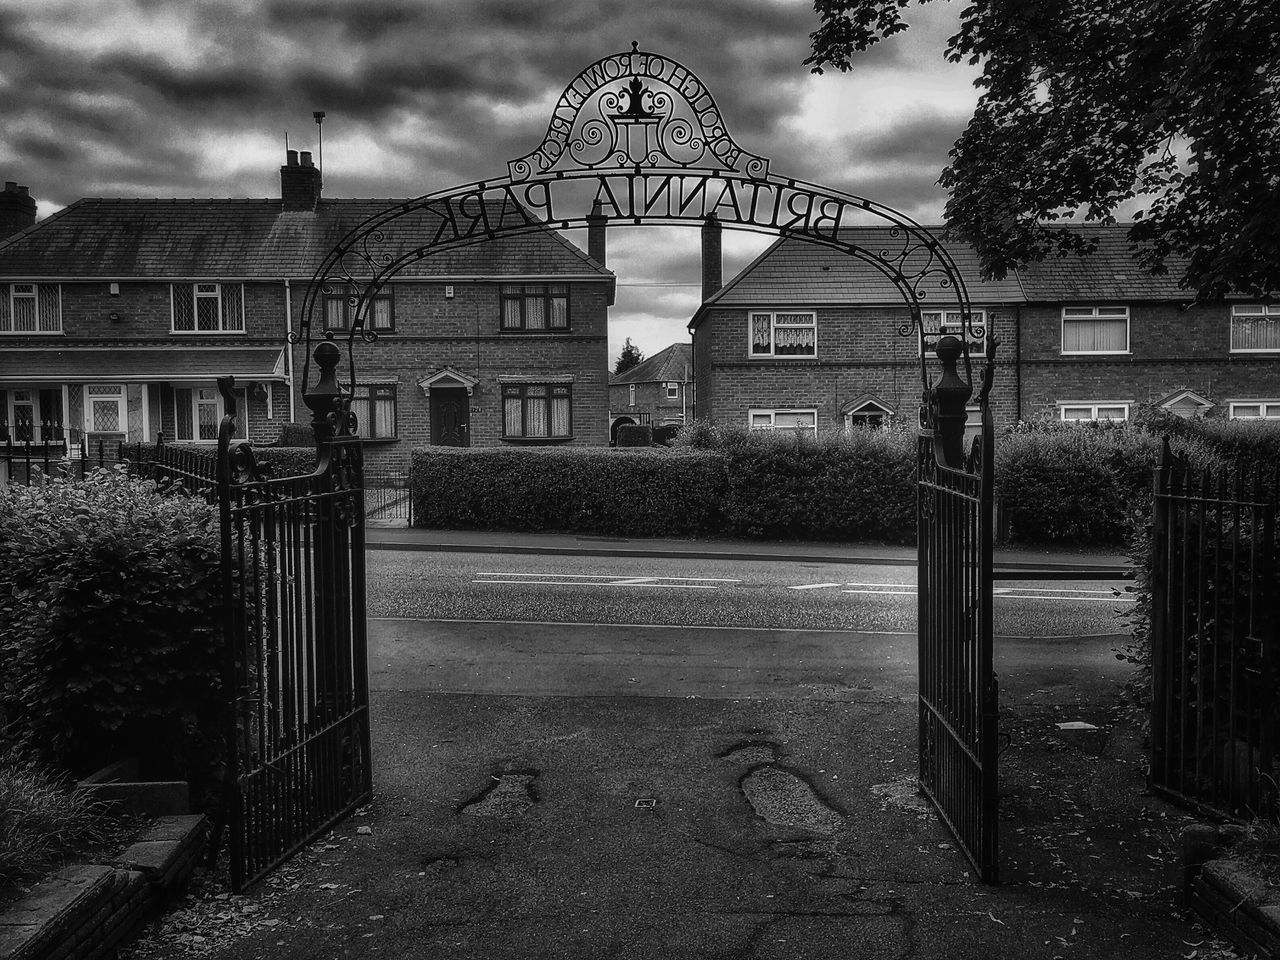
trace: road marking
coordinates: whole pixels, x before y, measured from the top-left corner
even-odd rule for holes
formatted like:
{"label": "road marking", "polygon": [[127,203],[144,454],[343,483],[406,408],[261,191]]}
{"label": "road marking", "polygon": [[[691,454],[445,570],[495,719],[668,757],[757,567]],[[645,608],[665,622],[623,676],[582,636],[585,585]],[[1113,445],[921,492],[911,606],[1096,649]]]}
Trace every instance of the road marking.
{"label": "road marking", "polygon": [[789,589],[796,590],[807,590],[823,588],[838,587],[842,585],[839,583],[818,583],[814,584],[794,585],[788,587]]}
{"label": "road marking", "polygon": [[601,582],[556,580],[522,580],[500,579],[472,579],[472,583],[519,585],[561,585],[583,587],[614,587],[621,586],[656,587],[672,589],[692,589],[715,590],[720,588],[714,584],[668,583],[653,582],[648,580],[628,580]]}
{"label": "road marking", "polygon": [[1048,600],[1062,602],[1091,602],[1114,603],[1135,603],[1137,599],[1120,597],[1060,596],[1009,594],[999,594],[997,598],[1008,599],[1031,599]]}
{"label": "road marking", "polygon": [[483,571],[475,574],[481,577],[553,577],[576,580],[606,580],[623,579],[705,582],[720,583],[738,583],[742,580],[733,578],[687,577],[628,577],[624,575],[594,574],[573,574],[558,572],[553,573],[531,572],[526,571],[518,572],[502,572]]}
{"label": "road marking", "polygon": [[913,590],[888,590],[844,589],[840,591],[849,594],[860,594],[890,596],[915,596],[918,594]]}

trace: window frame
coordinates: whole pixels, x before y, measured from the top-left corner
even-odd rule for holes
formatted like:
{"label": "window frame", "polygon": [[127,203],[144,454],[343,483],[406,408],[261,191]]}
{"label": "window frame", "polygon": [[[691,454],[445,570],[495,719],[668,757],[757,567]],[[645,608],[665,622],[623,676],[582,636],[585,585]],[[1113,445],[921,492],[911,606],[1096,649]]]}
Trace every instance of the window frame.
{"label": "window frame", "polygon": [[[932,346],[936,347],[936,341],[947,335],[957,336],[961,340],[967,340],[963,327],[962,310],[957,306],[926,310],[921,311],[922,323],[926,323],[929,317],[937,317],[937,335],[926,333],[923,339],[925,350],[930,349],[929,336],[937,336]],[[990,329],[987,323],[987,310],[983,308],[970,310],[975,325],[981,325],[985,331],[981,340],[970,341],[970,358],[985,358]],[[959,318],[953,322],[944,318],[953,313]],[[958,335],[947,327],[960,327]]]}
{"label": "window frame", "polygon": [[[500,333],[533,334],[563,333],[572,330],[570,303],[572,286],[568,283],[536,282],[516,284],[507,283],[499,284],[498,296],[499,302],[498,321]],[[543,302],[543,315],[546,321],[543,327],[528,327],[525,300],[539,295]],[[509,326],[506,321],[507,302],[518,302],[520,306],[520,322],[518,326]],[[552,326],[553,311],[551,303],[557,299],[564,299],[564,324]],[[552,288],[563,288],[563,294],[552,293]],[[525,288],[540,287],[540,293]]]}
{"label": "window frame", "polygon": [[[99,436],[121,436],[128,437],[128,394],[126,385],[121,383],[84,383],[82,396],[84,433],[86,437]],[[112,431],[96,429],[94,406],[95,402],[106,402],[113,399],[117,406],[117,422],[119,429]],[[91,393],[91,388],[102,390],[113,389],[115,393]]]}
{"label": "window frame", "polygon": [[[12,281],[4,284],[3,312],[0,312],[0,336],[60,336],[64,334],[61,283],[43,283],[36,281]],[[15,301],[19,299],[31,301],[35,328],[19,330],[15,326]],[[41,329],[41,304],[43,296],[50,293],[55,299],[56,329]],[[18,293],[16,287],[31,287],[30,293]]]}
{"label": "window frame", "polygon": [[[364,440],[377,442],[398,440],[399,419],[398,414],[398,383],[394,381],[379,381],[355,385],[357,395],[353,395],[351,402],[353,407],[358,403],[365,403],[370,417],[362,418],[357,412],[357,436]],[[392,432],[388,435],[366,434],[360,431],[367,424],[369,429],[373,429],[377,424],[376,402],[390,400]],[[389,392],[389,396],[376,396],[376,392]],[[363,389],[368,395],[362,398],[357,393]]]}
{"label": "window frame", "polygon": [[[1119,356],[1132,354],[1131,334],[1132,312],[1128,305],[1080,305],[1063,305],[1060,311],[1060,356]],[[1066,324],[1068,320],[1120,320],[1119,316],[1100,316],[1099,310],[1124,311],[1123,317],[1125,324],[1125,348],[1121,350],[1067,350],[1065,342]],[[1067,316],[1067,310],[1091,310],[1090,316]]]}
{"label": "window frame", "polygon": [[[776,427],[776,417],[780,414],[813,414],[813,424],[811,428],[803,429],[816,439],[819,426],[818,409],[814,407],[799,408],[793,407],[783,408],[748,408],[747,425],[749,431],[782,431],[800,435],[801,429],[793,427]],[[755,416],[768,415],[771,421],[769,426],[757,426],[753,423]]]}
{"label": "window frame", "polygon": [[[817,314],[816,310],[790,310],[776,311],[747,309],[746,321],[747,355],[749,359],[770,360],[813,360],[819,356],[819,343]],[[777,331],[779,327],[778,316],[808,316],[813,321],[809,324],[785,323],[780,326],[790,329],[813,329],[813,349],[811,353],[799,354],[777,354]],[[753,327],[755,319],[764,316],[770,317],[770,340],[768,353],[756,352],[754,348]]]}
{"label": "window frame", "polygon": [[636,402],[637,388],[636,384],[632,383],[628,385],[628,406],[633,407],[637,405]]}
{"label": "window frame", "polygon": [[[191,281],[182,283],[170,283],[171,302],[170,307],[170,334],[181,336],[244,336],[247,332],[244,283],[228,283],[221,281]],[[218,329],[199,329],[199,305],[201,299],[213,299],[217,306]],[[184,295],[188,291],[184,288],[190,288],[192,329],[181,329],[176,326],[180,289]],[[227,327],[228,312],[225,308],[225,289],[239,287],[238,299],[239,309],[238,327]],[[213,291],[200,291],[199,287],[214,287]]]}
{"label": "window frame", "polygon": [[[1234,400],[1228,402],[1228,419],[1233,420],[1264,421],[1273,421],[1280,420],[1280,397],[1276,398],[1265,398]],[[1259,416],[1241,416],[1236,413],[1236,407],[1259,407]],[[1274,414],[1269,413],[1268,408],[1274,407]]]}
{"label": "window frame", "polygon": [[678,400],[680,397],[680,383],[677,381],[669,381],[664,383],[665,389],[665,399],[670,400]]}
{"label": "window frame", "polygon": [[[1077,401],[1058,401],[1058,419],[1062,422],[1068,423],[1077,422],[1100,422],[1104,420],[1112,422],[1128,422],[1131,418],[1133,401],[1113,401],[1079,400]],[[1100,408],[1124,408],[1124,416],[1120,418],[1107,417],[1099,419],[1098,412]],[[1091,409],[1091,415],[1087,420],[1080,418],[1073,418],[1069,419],[1064,415],[1068,409],[1087,409]]]}
{"label": "window frame", "polygon": [[[1280,353],[1280,345],[1268,348],[1248,348],[1235,346],[1235,335],[1237,318],[1249,318],[1272,319],[1278,328],[1280,328],[1280,304],[1232,303],[1229,321],[1229,354],[1269,354]],[[1261,314],[1244,314],[1236,312],[1242,309],[1250,309],[1261,310]]]}
{"label": "window frame", "polygon": [[[350,284],[325,284],[321,293],[322,329],[342,333],[350,332],[352,313],[355,309],[350,300],[357,296]],[[370,302],[369,318],[375,321],[363,328],[379,333],[394,333],[396,329],[395,299],[393,285],[389,283],[383,285]],[[343,326],[330,326],[328,322],[329,318],[329,305],[332,300],[342,302]],[[388,323],[380,326],[376,321],[375,305],[384,300],[387,304]],[[345,289],[340,292],[330,292],[334,286],[341,286]]]}
{"label": "window frame", "polygon": [[[548,442],[568,441],[574,438],[573,426],[574,421],[572,383],[565,381],[547,381],[533,379],[526,381],[502,382],[500,392],[501,407],[502,441],[525,441]],[[563,434],[550,433],[553,424],[552,405],[556,390],[563,390],[568,400],[567,432]],[[529,422],[529,399],[545,401],[547,434],[527,434]],[[521,434],[508,434],[507,428],[506,403],[511,398],[510,391],[517,391],[521,404]],[[546,396],[530,398],[526,392],[531,387],[546,387]]]}
{"label": "window frame", "polygon": [[[201,400],[197,395],[198,390],[214,390],[215,422],[219,430],[222,419],[226,414],[225,404],[216,383],[181,383],[172,386],[173,406],[174,441],[181,443],[204,444],[217,444],[217,434],[211,439],[202,439],[198,437],[199,411]],[[250,440],[250,426],[248,389],[237,387],[237,392],[243,395],[243,403],[238,403],[239,413],[237,420],[238,431],[233,440]],[[185,438],[179,436],[179,393],[183,390],[191,391],[191,437]]]}

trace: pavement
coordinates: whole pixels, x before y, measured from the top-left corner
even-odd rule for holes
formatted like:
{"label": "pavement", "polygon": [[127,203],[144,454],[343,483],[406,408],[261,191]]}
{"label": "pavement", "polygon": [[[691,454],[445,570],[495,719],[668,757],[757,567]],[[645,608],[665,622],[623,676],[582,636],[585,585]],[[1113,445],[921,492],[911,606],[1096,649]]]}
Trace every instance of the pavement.
{"label": "pavement", "polygon": [[[371,523],[366,530],[366,545],[371,549],[390,550],[578,556],[597,556],[813,562],[915,566],[917,548],[910,546],[793,541],[789,542],[689,539],[630,538],[554,533],[525,533],[420,529]],[[994,551],[994,566],[999,579],[1115,579],[1130,576],[1130,559],[1120,554],[1077,550],[999,547]]]}
{"label": "pavement", "polygon": [[[551,639],[521,624],[373,620],[369,648],[376,798],[366,808],[243,897],[192,898],[162,928],[130,957],[302,960],[359,956],[489,960],[493,958],[624,958],[1022,960],[1234,957],[1178,909],[1178,832],[1190,818],[1144,793],[1142,734],[1119,706],[1118,689],[1128,672],[1100,639],[1025,640],[1040,661],[1002,669],[1001,885],[982,886],[940,820],[915,791],[914,637],[904,634],[564,624]],[[1070,734],[1057,726],[1066,720],[1091,722],[1097,730]],[[217,935],[226,916],[240,917],[232,935]]]}

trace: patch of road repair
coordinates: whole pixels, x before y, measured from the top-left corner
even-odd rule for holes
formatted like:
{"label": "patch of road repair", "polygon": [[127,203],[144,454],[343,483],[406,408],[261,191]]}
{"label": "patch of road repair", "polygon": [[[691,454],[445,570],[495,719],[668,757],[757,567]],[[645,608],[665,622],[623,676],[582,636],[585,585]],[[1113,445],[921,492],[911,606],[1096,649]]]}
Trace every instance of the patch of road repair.
{"label": "patch of road repair", "polygon": [[505,820],[520,816],[538,801],[536,782],[540,774],[539,770],[523,769],[502,771],[491,775],[491,781],[476,795],[458,808],[458,815],[482,817]]}
{"label": "patch of road repair", "polygon": [[921,818],[933,818],[934,814],[932,807],[924,797],[920,795],[917,780],[913,777],[902,777],[889,782],[871,786],[870,791],[872,795],[880,800],[882,809],[886,810],[891,807],[914,815]]}

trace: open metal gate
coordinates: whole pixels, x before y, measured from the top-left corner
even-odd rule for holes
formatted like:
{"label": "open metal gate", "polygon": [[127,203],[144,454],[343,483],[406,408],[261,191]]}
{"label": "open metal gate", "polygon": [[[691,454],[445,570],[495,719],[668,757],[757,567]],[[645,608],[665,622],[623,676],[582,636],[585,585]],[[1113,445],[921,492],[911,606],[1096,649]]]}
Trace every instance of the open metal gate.
{"label": "open metal gate", "polygon": [[998,790],[997,767],[998,687],[993,667],[992,597],[993,593],[993,431],[989,400],[995,343],[989,342],[988,362],[979,399],[981,418],[980,434],[970,452],[964,449],[966,418],[973,383],[958,376],[957,364],[966,347],[956,337],[943,337],[936,348],[944,372],[928,391],[925,426],[919,439],[917,483],[918,525],[919,785],[939,812],[984,883],[998,881]]}
{"label": "open metal gate", "polygon": [[[333,376],[338,348],[316,357],[322,371],[320,395],[309,393],[307,403],[316,402],[318,463],[307,476],[275,478],[257,466],[250,444],[234,441],[235,398],[230,377],[218,380],[226,411],[219,433],[217,492],[220,512],[227,662],[224,682],[229,692],[227,772],[223,816],[229,835],[230,872],[234,890],[244,889],[365,802],[372,794],[366,646],[364,516],[361,441],[342,426],[345,415]],[[327,373],[335,392],[323,393]]]}

